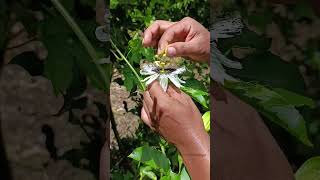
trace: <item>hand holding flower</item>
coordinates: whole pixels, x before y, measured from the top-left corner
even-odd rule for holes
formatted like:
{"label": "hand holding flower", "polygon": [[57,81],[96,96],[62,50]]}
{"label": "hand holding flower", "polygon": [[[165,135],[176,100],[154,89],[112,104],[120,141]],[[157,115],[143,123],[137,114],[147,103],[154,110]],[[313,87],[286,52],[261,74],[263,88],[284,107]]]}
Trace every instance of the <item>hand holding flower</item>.
{"label": "hand holding flower", "polygon": [[[206,132],[203,125],[200,113],[196,106],[193,102],[191,98],[174,86],[169,85],[167,92],[164,92],[158,81],[155,81],[150,84],[148,90],[144,93],[143,106],[141,113],[141,118],[149,127],[158,132],[169,142],[175,145],[181,154],[184,160],[184,162],[192,178],[197,179],[199,178],[204,179],[209,179],[210,175],[210,137]],[[202,171],[198,171],[200,167]],[[200,175],[199,172],[203,172]]]}
{"label": "hand holding flower", "polygon": [[144,31],[143,45],[151,47],[158,47],[158,53],[163,52],[168,45],[167,55],[173,57],[179,57],[177,56],[187,57],[193,60],[200,62],[209,62],[210,56],[210,33],[208,30],[195,20],[189,17],[187,17],[177,22],[172,22],[160,20],[156,21],[149,27]]}

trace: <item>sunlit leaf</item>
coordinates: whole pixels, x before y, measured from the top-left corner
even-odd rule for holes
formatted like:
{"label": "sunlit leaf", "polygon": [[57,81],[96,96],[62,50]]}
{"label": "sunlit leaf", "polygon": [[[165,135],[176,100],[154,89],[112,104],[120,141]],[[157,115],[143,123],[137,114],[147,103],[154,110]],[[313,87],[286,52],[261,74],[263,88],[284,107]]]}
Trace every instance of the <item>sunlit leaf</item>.
{"label": "sunlit leaf", "polygon": [[173,172],[169,172],[168,175],[161,177],[161,179],[159,180],[181,180],[180,175],[177,174]]}
{"label": "sunlit leaf", "polygon": [[191,179],[186,169],[186,167],[183,167],[180,177],[180,180],[191,180]]}
{"label": "sunlit leaf", "polygon": [[149,166],[144,166],[146,167],[141,167],[140,170],[140,174],[141,178],[145,177],[145,176],[151,179],[152,180],[157,180],[157,177],[155,173],[153,171],[152,173],[152,168]]}
{"label": "sunlit leaf", "polygon": [[206,113],[202,116],[202,120],[204,124],[205,129],[208,133],[210,130],[210,111],[209,111],[205,112]]}
{"label": "sunlit leaf", "polygon": [[171,170],[170,166],[170,162],[168,158],[160,151],[152,147],[148,146],[143,146],[135,149],[128,157],[129,157],[135,160],[151,167],[154,169],[160,170],[164,172],[170,172]]}
{"label": "sunlit leaf", "polygon": [[307,160],[298,170],[295,174],[295,179],[298,180],[320,180],[320,156],[316,157],[314,157]]}
{"label": "sunlit leaf", "polygon": [[206,92],[199,90],[187,87],[182,87],[181,89],[186,93],[191,96],[194,100],[201,104],[203,107],[208,108],[209,100],[209,94]]}

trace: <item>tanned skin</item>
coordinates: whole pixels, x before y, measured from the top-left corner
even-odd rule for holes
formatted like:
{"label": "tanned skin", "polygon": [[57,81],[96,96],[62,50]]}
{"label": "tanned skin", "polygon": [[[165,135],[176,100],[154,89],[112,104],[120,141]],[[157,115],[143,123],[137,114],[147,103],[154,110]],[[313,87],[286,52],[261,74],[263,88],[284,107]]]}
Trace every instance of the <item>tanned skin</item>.
{"label": "tanned skin", "polygon": [[[210,90],[211,100],[211,125],[212,129],[211,134],[211,141],[212,145],[211,154],[211,179],[216,180],[290,180],[295,178],[291,167],[285,156],[260,116],[255,109],[248,105],[216,83],[212,81]],[[167,93],[163,91],[158,82],[153,82],[144,94],[143,107],[141,112],[142,120],[152,129],[156,131],[160,134],[167,140],[175,145],[182,155],[185,164],[193,180],[203,180],[210,179],[210,172],[209,168],[210,160],[210,139],[203,127],[200,114],[190,97],[170,85]],[[158,52],[162,52],[164,48],[168,47],[168,55],[173,57],[178,56],[183,56],[197,62],[209,63],[210,59],[210,33],[201,25],[193,19],[189,18],[185,18],[177,22],[171,22],[159,20],[155,22],[144,31],[143,45],[147,47],[153,47],[158,48]],[[294,4],[298,0],[270,0],[269,3],[277,3]]]}

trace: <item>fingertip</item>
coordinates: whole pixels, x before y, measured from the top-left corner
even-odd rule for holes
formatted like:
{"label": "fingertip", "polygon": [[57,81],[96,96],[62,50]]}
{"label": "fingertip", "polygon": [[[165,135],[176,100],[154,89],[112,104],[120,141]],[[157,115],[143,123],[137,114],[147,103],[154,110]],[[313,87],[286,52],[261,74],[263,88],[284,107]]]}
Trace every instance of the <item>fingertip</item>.
{"label": "fingertip", "polygon": [[159,82],[157,81],[155,81],[151,83],[148,87],[148,91],[153,101],[156,98],[154,97],[161,96],[163,98],[167,95],[163,90]]}
{"label": "fingertip", "polygon": [[173,47],[168,47],[167,51],[167,55],[170,57],[172,57],[176,56],[176,49]]}
{"label": "fingertip", "polygon": [[168,88],[167,93],[170,97],[180,102],[182,97],[181,90],[174,86],[175,85],[170,85]]}
{"label": "fingertip", "polygon": [[142,107],[141,112],[141,118],[145,123],[148,119],[148,117],[144,107]]}
{"label": "fingertip", "polygon": [[142,41],[142,45],[145,47],[149,46],[151,43],[151,39],[150,34],[145,33],[145,34]]}

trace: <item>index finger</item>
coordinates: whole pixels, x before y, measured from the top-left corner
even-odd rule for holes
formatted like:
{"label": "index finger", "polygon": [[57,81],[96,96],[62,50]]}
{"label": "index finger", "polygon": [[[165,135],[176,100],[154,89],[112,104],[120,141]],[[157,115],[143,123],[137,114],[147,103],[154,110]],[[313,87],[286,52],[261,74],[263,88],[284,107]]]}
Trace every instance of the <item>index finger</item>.
{"label": "index finger", "polygon": [[184,21],[179,21],[179,22],[169,27],[162,35],[159,41],[158,46],[158,52],[160,52],[166,48],[169,44],[176,42],[185,42],[185,38],[186,38],[191,28],[189,24]]}
{"label": "index finger", "polygon": [[171,22],[162,20],[158,20],[153,23],[144,31],[143,44],[145,46],[151,46],[156,45],[156,42],[154,41],[158,41],[158,40],[167,28],[168,28],[175,23],[173,22]]}
{"label": "index finger", "polygon": [[161,101],[168,100],[169,97],[167,93],[163,90],[158,81],[155,81],[149,85],[148,88],[149,93],[151,98],[152,98],[153,102],[156,99],[161,99]]}

